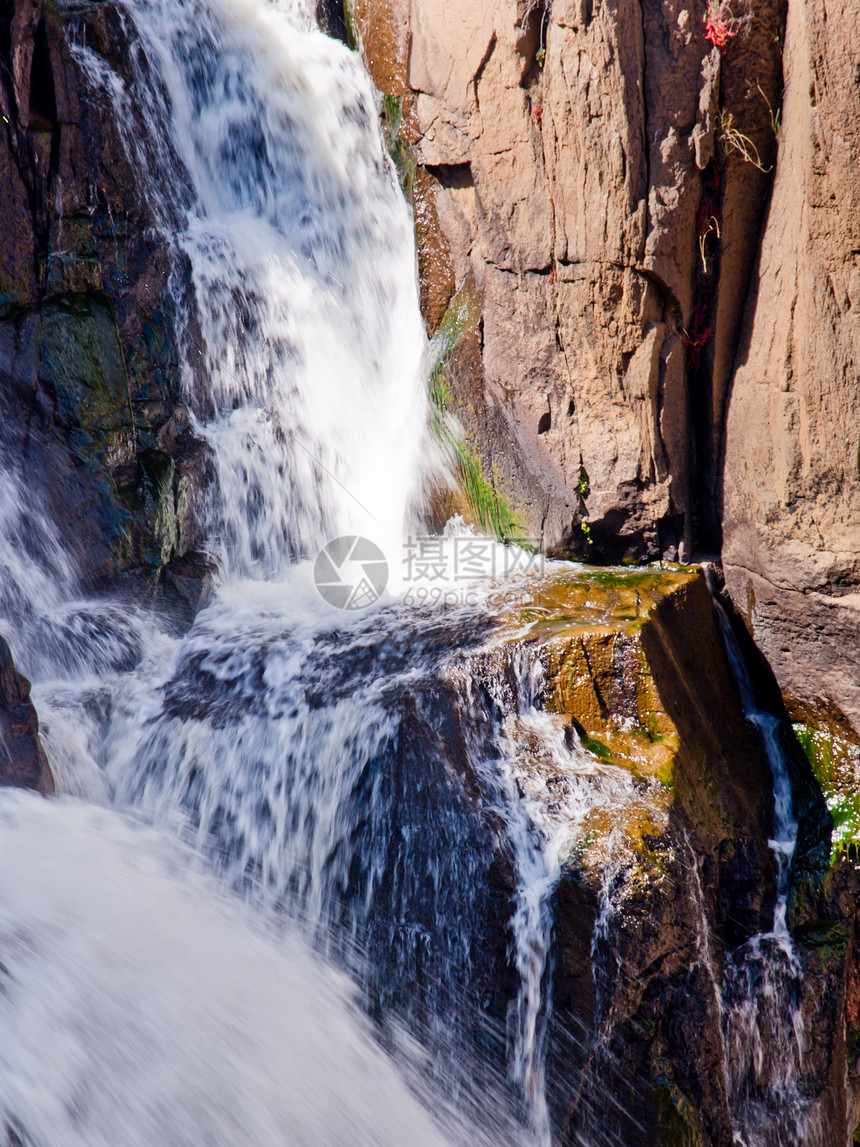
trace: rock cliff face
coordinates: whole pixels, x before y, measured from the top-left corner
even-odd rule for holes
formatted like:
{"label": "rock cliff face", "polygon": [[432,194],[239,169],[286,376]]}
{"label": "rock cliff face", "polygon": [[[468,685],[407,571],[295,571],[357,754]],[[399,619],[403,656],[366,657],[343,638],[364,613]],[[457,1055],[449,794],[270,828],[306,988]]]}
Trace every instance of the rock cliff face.
{"label": "rock cliff face", "polygon": [[[854,762],[860,730],[860,562],[858,242],[858,53],[850,12],[807,0],[746,5],[510,0],[452,5],[435,0],[354,0],[349,30],[380,90],[400,177],[413,198],[425,317],[446,355],[441,367],[452,405],[490,480],[548,551],[610,559],[721,553],[730,598],[775,672],[770,703],[780,708],[779,690],[810,743],[830,746],[814,764],[842,817],[853,815],[856,771],[835,761]],[[568,1024],[555,1033],[551,1057],[561,1141],[583,1134],[595,1141],[731,1143],[725,1096],[714,1082],[720,1036],[709,1016],[672,1018],[707,993],[692,958],[692,908],[664,892],[682,880],[675,856],[621,890],[613,1028],[597,1079],[616,1072],[614,1094],[627,1093],[641,1125],[606,1112],[588,1081],[595,1049],[585,1034],[601,1022],[600,978],[588,979],[580,921],[597,919],[599,895],[588,880],[561,883],[555,999]],[[796,862],[788,917],[805,977],[801,1012],[809,1033],[801,1086],[816,1111],[794,1137],[802,1143],[850,1142],[857,1122],[856,1006],[856,856],[835,850],[831,866],[815,850]],[[616,637],[594,633],[570,645],[586,654],[587,667],[557,701],[596,736],[613,737],[603,710],[627,703]],[[753,926],[767,862],[747,832],[726,849],[739,871],[725,883],[737,898],[746,873],[751,900],[721,916],[713,885],[702,896],[723,962]],[[691,829],[691,809],[713,808],[714,790],[698,793],[681,767],[677,805],[707,886],[720,864],[711,853],[718,830]],[[690,654],[692,629],[675,618],[682,645],[660,667],[665,682]],[[641,637],[648,658],[661,658],[657,621]],[[748,1084],[761,1098],[770,1086],[766,1064]],[[828,819],[817,796],[818,829],[801,831],[809,846]],[[811,783],[794,745],[795,785]],[[676,710],[682,723],[696,709],[687,695]],[[726,822],[748,823],[735,805]]]}
{"label": "rock cliff face", "polygon": [[730,591],[799,715],[818,707],[838,722],[844,716],[860,734],[860,362],[860,128],[856,100],[860,50],[853,32],[857,12],[799,0],[789,6],[785,46],[786,79],[779,164],[737,364],[729,415],[725,470],[725,566]]}
{"label": "rock cliff face", "polygon": [[[681,5],[499,2],[451,7],[436,0],[389,0],[389,5],[355,4],[354,22],[372,73],[382,90],[403,101],[401,137],[414,146],[417,229],[423,256],[427,321],[433,330],[455,292],[477,292],[482,321],[452,355],[447,369],[461,419],[499,487],[549,549],[618,558],[689,554],[695,541],[714,545],[719,526],[714,503],[726,388],[746,280],[752,263],[773,141],[767,102],[777,103],[779,9],[775,2],[741,18],[724,51],[707,40],[701,11]],[[742,135],[757,165],[745,162],[736,144]]]}
{"label": "rock cliff face", "polygon": [[6,473],[21,475],[33,507],[45,506],[71,549],[84,585],[100,585],[121,578],[150,594],[168,579],[194,597],[203,564],[195,553],[194,480],[206,463],[181,398],[169,284],[174,268],[134,180],[119,131],[88,85],[85,64],[68,43],[94,43],[120,60],[128,48],[120,16],[110,5],[58,5],[39,0],[5,4],[0,15],[0,210],[4,240],[0,248],[0,442]]}

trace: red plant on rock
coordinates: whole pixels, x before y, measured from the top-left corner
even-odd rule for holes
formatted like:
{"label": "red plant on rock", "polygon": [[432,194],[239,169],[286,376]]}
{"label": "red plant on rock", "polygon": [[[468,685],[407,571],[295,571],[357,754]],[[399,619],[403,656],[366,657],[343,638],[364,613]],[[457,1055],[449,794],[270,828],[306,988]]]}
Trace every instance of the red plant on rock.
{"label": "red plant on rock", "polygon": [[710,1],[705,17],[705,38],[720,50],[724,49],[729,39],[737,35],[743,21],[733,16],[731,10],[725,2]]}
{"label": "red plant on rock", "polygon": [[716,22],[707,16],[705,23],[705,38],[710,41],[713,45],[721,49],[725,47],[727,40],[738,33],[730,29],[726,21],[717,19]]}
{"label": "red plant on rock", "polygon": [[692,372],[699,368],[701,360],[701,353],[713,332],[712,326],[706,326],[707,316],[707,306],[702,304],[695,311],[692,318],[691,329],[682,329],[681,333],[682,341],[687,351],[687,369]]}

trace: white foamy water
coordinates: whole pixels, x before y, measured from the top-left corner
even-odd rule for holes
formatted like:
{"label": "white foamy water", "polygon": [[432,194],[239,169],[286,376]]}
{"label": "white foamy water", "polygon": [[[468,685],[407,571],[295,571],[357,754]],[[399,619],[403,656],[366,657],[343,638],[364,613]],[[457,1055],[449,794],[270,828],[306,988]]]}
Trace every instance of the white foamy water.
{"label": "white foamy water", "polygon": [[[146,57],[159,74],[160,86],[135,81],[136,113],[128,126],[144,130],[127,141],[142,173],[150,154],[161,150],[161,167],[149,173],[149,195],[190,264],[196,313],[180,334],[188,363],[186,388],[202,434],[212,443],[219,484],[210,505],[211,535],[223,576],[273,577],[295,558],[315,554],[330,538],[353,533],[371,537],[395,563],[417,486],[421,457],[426,448],[427,398],[422,374],[426,343],[418,303],[411,222],[379,135],[374,92],[357,56],[315,30],[302,4],[242,0],[125,0]],[[127,96],[115,76],[110,86],[120,112]],[[175,163],[159,141],[167,127]]]}
{"label": "white foamy water", "polygon": [[174,860],[171,868],[153,833],[136,828],[115,814],[67,801],[47,802],[28,794],[0,794],[0,1049],[0,1133],[5,1141],[41,1147],[346,1147],[357,1145],[441,1147],[445,1141],[384,1054],[376,1047],[352,1003],[350,986],[294,941],[275,943],[253,930],[245,917]]}
{"label": "white foamy water", "polygon": [[[583,821],[598,809],[620,811],[639,797],[632,775],[620,766],[602,764],[566,732],[561,720],[542,708],[546,685],[543,664],[528,647],[519,646],[508,655],[497,649],[489,657],[503,657],[495,671],[474,673],[471,663],[453,668],[452,675],[465,700],[474,728],[479,728],[483,689],[488,691],[492,707],[502,716],[491,754],[473,737],[468,752],[506,826],[518,877],[511,925],[514,961],[518,975],[518,991],[509,1008],[510,1078],[525,1107],[532,1141],[538,1147],[551,1147],[553,1136],[546,1094],[546,1039],[552,1004],[547,988],[553,924],[552,899],[562,873],[562,867],[581,838]],[[607,867],[607,881],[628,854],[622,831],[606,845],[615,858]]]}

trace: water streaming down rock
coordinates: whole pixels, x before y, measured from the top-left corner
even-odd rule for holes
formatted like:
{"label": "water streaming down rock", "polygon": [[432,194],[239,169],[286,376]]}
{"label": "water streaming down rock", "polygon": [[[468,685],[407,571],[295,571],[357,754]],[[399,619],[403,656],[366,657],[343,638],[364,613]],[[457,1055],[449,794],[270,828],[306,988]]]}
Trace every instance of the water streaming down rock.
{"label": "water streaming down rock", "polygon": [[224,589],[156,674],[139,674],[125,698],[114,702],[106,748],[107,776],[117,801],[189,836],[231,886],[268,909],[284,909],[337,959],[349,963],[356,946],[366,955],[353,969],[384,1032],[390,1016],[407,1024],[430,1052],[425,1074],[451,1109],[487,1119],[487,1096],[491,1094],[495,1132],[518,1141],[523,1120],[534,1143],[551,1142],[544,1081],[545,979],[552,927],[551,898],[579,824],[597,805],[615,809],[631,799],[636,788],[626,771],[600,764],[565,735],[561,722],[541,710],[541,666],[533,654],[496,647],[494,617],[476,608],[444,611],[391,606],[368,617],[323,621],[311,601],[303,618],[298,611],[299,587],[293,586],[293,608],[285,615],[279,587]]}
{"label": "water streaming down rock", "polygon": [[[546,689],[544,666],[530,648],[515,645],[472,655],[451,668],[457,694],[467,705],[467,753],[477,775],[483,777],[489,805],[497,807],[516,859],[516,899],[512,925],[514,958],[519,979],[516,997],[509,1011],[511,1058],[510,1075],[520,1095],[536,1142],[550,1144],[552,1137],[546,1093],[545,1062],[547,1030],[551,1014],[551,1000],[548,990],[555,890],[587,817],[600,809],[620,811],[637,797],[632,777],[619,767],[602,765],[545,709]],[[481,713],[493,713],[497,729],[488,743],[477,743],[473,732],[482,727]],[[617,863],[626,852],[619,840]]]}
{"label": "water streaming down rock", "polygon": [[802,971],[786,921],[792,861],[798,837],[798,822],[793,811],[791,779],[780,741],[780,719],[759,707],[746,663],[728,616],[716,598],[714,608],[739,689],[744,715],[759,733],[773,779],[774,804],[772,838],[769,842],[776,864],[776,896],[771,930],[755,934],[727,958],[724,974],[724,1019],[731,1108],[737,1130],[735,1140],[746,1147],[778,1147],[783,1144],[812,1142],[811,1100],[803,1095],[801,1076],[804,1051],[804,1034],[800,1003]]}
{"label": "water streaming down rock", "polygon": [[[418,304],[411,225],[377,128],[374,92],[357,56],[318,33],[301,3],[237,0],[150,0],[126,4],[131,52],[123,78],[82,43],[75,54],[99,93],[112,99],[139,177],[177,251],[177,312],[184,317],[185,389],[203,434],[212,446],[217,478],[210,505],[210,538],[223,576],[276,577],[292,559],[312,555],[335,536],[354,532],[372,537],[395,565],[426,446],[426,401],[422,373],[425,339]],[[189,268],[194,306],[187,306],[183,267]]]}
{"label": "water streaming down rock", "polygon": [[[207,899],[191,868],[200,867],[248,900],[287,946],[278,968],[290,991],[270,994],[280,1015],[305,977],[306,957],[287,937],[298,929],[350,971],[377,1039],[408,1066],[414,1087],[442,1114],[454,1142],[479,1142],[471,1119],[493,1143],[549,1144],[545,1075],[551,1073],[553,1119],[564,1143],[649,1142],[671,1103],[692,1097],[723,1141],[725,1094],[731,1092],[734,1124],[748,1145],[793,1136],[803,1119],[787,1024],[775,1014],[795,985],[785,951],[785,896],[777,897],[777,921],[732,958],[724,1001],[715,999],[720,951],[711,837],[683,821],[641,817],[633,832],[645,849],[634,858],[612,826],[635,801],[652,799],[659,781],[598,762],[577,744],[574,703],[569,728],[542,708],[552,697],[536,647],[512,637],[489,608],[409,609],[391,602],[362,618],[326,610],[314,590],[306,558],[336,531],[361,531],[394,551],[419,477],[425,429],[420,379],[423,336],[417,310],[409,222],[375,130],[373,96],[353,57],[317,36],[300,6],[235,0],[90,4],[69,0],[67,25],[93,101],[122,125],[131,163],[120,163],[124,187],[140,181],[173,256],[172,293],[185,395],[210,463],[205,544],[217,563],[214,596],[183,637],[144,607],[94,598],[78,568],[75,530],[57,529],[11,461],[0,478],[0,614],[21,666],[31,675],[60,790],[132,811],[193,845],[192,858],[173,873],[175,884]],[[231,1134],[240,1102],[223,1077],[246,1062],[262,1080],[261,1053],[278,1055],[276,1031],[239,1021],[229,1005],[233,980],[211,971],[207,1023],[198,1025],[199,995],[188,1001],[193,1039],[156,1041],[144,1077],[177,1076],[198,1112],[210,1087],[216,1101],[198,1119],[210,1142]],[[37,1078],[32,1100],[8,1094],[9,1137],[69,1143],[67,1105],[86,1112],[88,1142],[113,1137],[123,1107],[116,1076],[76,1039],[81,1023],[74,1006],[56,1013],[70,1071]],[[649,653],[623,628],[612,635],[610,718],[631,719],[644,740],[654,731],[630,698]],[[70,927],[118,963],[129,945],[110,928],[111,899],[92,887],[92,868],[68,860],[81,888]],[[115,978],[88,952],[105,999],[98,1039],[112,1048],[115,1016],[146,1036],[133,981]],[[7,934],[45,933],[43,980],[55,977],[54,906],[35,921],[20,896],[7,898]],[[546,997],[565,977],[581,990],[556,993],[555,1017],[588,1033],[568,1058]],[[172,1142],[152,1108],[154,1085],[140,1095],[140,1140]],[[39,1009],[24,971],[21,992],[3,998],[8,1026]],[[337,1099],[360,1127],[365,1076],[347,1076]],[[596,834],[607,855],[567,855],[578,830]],[[264,1081],[252,1095],[256,1108],[292,1117]],[[118,839],[109,822],[82,820],[95,842]],[[77,973],[58,977],[71,1000],[89,999]],[[169,931],[157,928],[153,958],[168,964]],[[113,1082],[100,1107],[90,1082],[98,1070]],[[310,1138],[340,1141],[343,1129],[312,1126]],[[312,972],[306,992],[327,1015],[328,1009]],[[22,1038],[7,1055],[32,1062],[31,1045]],[[224,1051],[225,1034],[239,1032],[240,1056]],[[90,33],[104,15],[115,43]],[[114,844],[96,845],[105,867],[113,867]],[[668,643],[683,677],[690,660]],[[726,1084],[727,1042],[738,1068]],[[353,1028],[338,1008],[335,1036]],[[628,623],[641,622],[638,587]],[[638,981],[652,993],[641,1010]],[[141,854],[161,849],[142,836]]]}
{"label": "water streaming down rock", "polygon": [[[547,686],[538,649],[511,632],[477,592],[472,606],[430,610],[388,600],[362,616],[327,608],[315,591],[309,559],[335,533],[364,533],[385,548],[394,567],[425,462],[426,411],[421,382],[423,348],[409,220],[377,133],[372,92],[354,57],[315,33],[302,6],[249,0],[145,0],[119,4],[124,51],[104,57],[69,3],[74,60],[122,126],[131,163],[173,254],[172,288],[185,393],[211,462],[206,545],[217,561],[214,593],[184,635],[166,629],[150,609],[90,598],[48,515],[23,504],[21,475],[2,475],[4,626],[34,687],[60,789],[140,815],[194,848],[175,880],[196,889],[195,865],[253,904],[255,916],[286,936],[298,928],[356,980],[377,1039],[402,1060],[456,1142],[500,1142],[547,1146],[551,1141],[545,1082],[554,897],[578,830],[600,812],[606,856],[588,861],[604,890],[592,945],[598,1018],[577,1100],[594,1115],[569,1131],[588,1145],[619,1141],[605,1115],[614,1103],[635,1132],[638,1112],[609,1036],[625,1008],[629,958],[648,903],[633,887],[634,860],[611,825],[660,785],[584,752],[572,728],[545,710]],[[768,935],[737,962],[725,1008],[727,1040],[737,1040],[741,1064],[751,1065],[781,985],[762,991],[756,978],[773,966]],[[793,1082],[769,1093],[742,1066],[732,1084],[738,1128],[757,1130],[776,1100],[794,1101]],[[169,1065],[198,1095],[222,1081],[187,1045],[166,1041],[153,1057],[153,1073]],[[695,998],[714,995],[714,961],[700,931],[685,985]],[[662,888],[683,887],[682,835],[659,842]],[[215,1054],[236,1020],[215,987],[212,1026],[198,1029]],[[138,1012],[126,986],[104,981],[120,1015]],[[98,897],[82,905],[81,928],[103,935]],[[68,1093],[54,1079],[38,1083],[46,1110]],[[645,655],[620,632],[610,638],[621,659]],[[251,1064],[259,1061],[252,1028],[239,1027]],[[307,960],[299,953],[285,976],[299,982]],[[19,901],[9,908],[10,930],[27,919]],[[98,819],[85,821],[94,838],[114,832]],[[346,1111],[362,1100],[348,1083],[342,1096]],[[404,1029],[416,1036],[422,1053],[405,1052]],[[708,927],[700,887],[693,915]],[[115,1114],[91,1107],[107,1130]],[[660,1069],[659,1049],[643,1073]]]}

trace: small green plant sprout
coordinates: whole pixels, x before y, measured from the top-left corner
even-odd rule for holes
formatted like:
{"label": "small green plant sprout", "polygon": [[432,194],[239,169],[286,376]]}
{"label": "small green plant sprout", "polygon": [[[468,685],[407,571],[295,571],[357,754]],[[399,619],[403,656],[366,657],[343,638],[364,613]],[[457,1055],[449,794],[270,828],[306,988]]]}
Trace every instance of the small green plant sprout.
{"label": "small green plant sprout", "polygon": [[590,492],[590,484],[588,475],[583,464],[581,462],[579,477],[577,485],[577,490],[580,498],[584,501],[588,496]]}
{"label": "small green plant sprout", "polygon": [[503,542],[531,548],[525,526],[497,488],[497,482],[486,475],[480,456],[466,443],[463,429],[452,410],[453,398],[445,377],[446,362],[467,332],[477,326],[481,311],[481,299],[467,284],[462,288],[449,307],[432,341],[431,348],[436,361],[429,378],[432,429],[459,481],[467,502],[479,527],[495,534]]}
{"label": "small green plant sprout", "polygon": [[580,523],[580,529],[584,536],[586,541],[589,546],[593,545],[593,540],[589,523],[586,519],[582,519]]}
{"label": "small green plant sprout", "polygon": [[736,36],[750,17],[744,17],[738,18],[733,15],[730,6],[723,0],[709,0],[705,18],[705,38],[721,51],[726,47],[728,40]]}
{"label": "small green plant sprout", "polygon": [[781,113],[782,109],[779,105],[775,110],[767,96],[759,84],[756,85],[769,110],[771,126],[774,136],[778,141],[781,137]]}
{"label": "small green plant sprout", "polygon": [[755,143],[735,126],[732,113],[721,109],[716,119],[716,133],[717,145],[725,158],[732,152],[739,154],[743,159],[764,173],[770,172],[771,168],[765,168],[762,163],[761,158]]}

